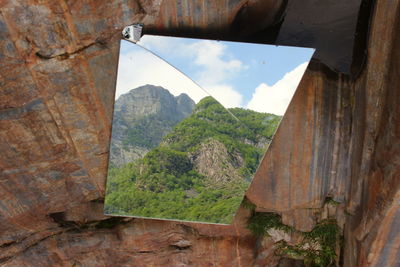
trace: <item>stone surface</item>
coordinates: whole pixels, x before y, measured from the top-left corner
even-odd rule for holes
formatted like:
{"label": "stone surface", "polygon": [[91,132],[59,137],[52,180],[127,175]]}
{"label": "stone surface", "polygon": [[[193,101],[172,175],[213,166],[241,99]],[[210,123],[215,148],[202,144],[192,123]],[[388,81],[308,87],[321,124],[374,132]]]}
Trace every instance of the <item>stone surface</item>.
{"label": "stone surface", "polygon": [[[133,88],[129,92],[118,97],[114,105],[114,112],[112,126],[112,135],[110,151],[110,161],[117,166],[121,166],[132,161],[143,157],[151,149],[159,145],[163,137],[171,131],[173,127],[185,118],[191,115],[196,103],[186,94],[181,94],[177,96],[172,95],[168,90],[159,86],[149,85],[145,85],[137,88]],[[131,140],[133,134],[135,139]],[[139,131],[134,130],[139,127]]]}
{"label": "stone surface", "polygon": [[318,216],[319,209],[297,209],[290,211],[282,212],[282,223],[286,225],[291,226],[298,230],[303,232],[307,232],[311,231],[314,227],[316,223]]}
{"label": "stone surface", "polygon": [[207,177],[207,183],[216,185],[230,182],[235,181],[240,181],[241,177],[242,177],[238,171],[238,169],[244,165],[244,161],[240,154],[234,155],[230,155],[225,145],[219,141],[214,139],[209,139],[200,144],[200,146],[198,150],[191,154],[191,159],[193,163],[196,170],[201,174]]}
{"label": "stone surface", "polygon": [[[203,1],[193,4],[187,1],[128,1],[124,0],[108,1],[15,1],[0,1],[0,266],[201,266],[276,266],[280,259],[273,255],[274,248],[271,240],[261,243],[245,229],[248,211],[240,208],[232,226],[194,224],[147,220],[122,220],[107,228],[107,220],[101,212],[101,204],[104,192],[119,47],[119,36],[123,26],[138,21],[145,22],[148,32],[164,34],[170,32],[204,37],[227,36],[237,12],[247,0]],[[346,206],[344,229],[345,243],[343,260],[344,266],[396,266],[399,262],[399,228],[400,112],[398,103],[400,83],[399,0],[388,1],[378,0],[375,4],[371,25],[368,43],[368,59],[362,72],[353,79],[327,70],[322,63],[312,62],[246,196],[260,208],[285,214],[296,228],[304,229],[309,221],[289,214],[298,209],[320,209],[328,195]]]}
{"label": "stone surface", "polygon": [[[316,59],[323,61],[330,69],[349,74],[351,73],[353,47],[352,47],[354,40],[357,36],[353,34],[357,25],[357,18],[362,0],[356,0],[349,1],[345,0],[329,1],[324,2],[324,8],[321,8],[321,4],[317,5],[314,0],[302,0],[304,1],[289,0],[286,10],[287,14],[282,24],[277,40],[280,45],[293,45],[293,42],[301,42],[303,47],[310,47],[317,48],[313,57]],[[296,10],[296,12],[291,12],[291,10]],[[326,28],[329,24],[329,30]]]}
{"label": "stone surface", "polygon": [[21,253],[14,256],[12,261],[5,262],[2,266],[69,266],[73,265],[80,266],[136,266],[192,266],[196,263],[200,263],[205,266],[215,265],[224,266],[238,266],[252,262],[252,240],[233,236],[220,237],[203,235],[194,229],[178,223],[157,221],[149,221],[134,220],[125,223],[111,229],[102,228],[81,230],[75,229],[47,237],[38,244],[29,248],[29,253]]}
{"label": "stone surface", "polygon": [[348,134],[351,120],[350,92],[350,84],[345,78],[333,73],[321,74],[324,70],[317,65],[312,64],[303,78],[264,158],[248,192],[249,199],[259,207],[272,211],[282,212],[294,209],[315,208],[321,208],[329,193],[339,200],[345,199],[344,193],[348,187],[350,179],[348,154],[344,152],[349,149],[350,138]]}
{"label": "stone surface", "polygon": [[[308,219],[296,216],[295,210],[307,208],[321,208],[326,198],[331,195],[337,201],[346,203],[344,266],[390,266],[398,264],[399,231],[393,222],[399,207],[395,197],[400,187],[398,154],[400,139],[398,134],[399,110],[397,103],[399,98],[399,38],[399,1],[388,2],[378,1],[373,20],[369,44],[369,57],[364,70],[355,82],[333,73],[323,76],[314,66],[310,66],[303,79],[259,169],[247,193],[247,197],[260,208],[270,211],[293,213],[292,219],[297,228],[307,228]],[[378,231],[391,232],[384,243]],[[370,247],[380,242],[380,246]]]}

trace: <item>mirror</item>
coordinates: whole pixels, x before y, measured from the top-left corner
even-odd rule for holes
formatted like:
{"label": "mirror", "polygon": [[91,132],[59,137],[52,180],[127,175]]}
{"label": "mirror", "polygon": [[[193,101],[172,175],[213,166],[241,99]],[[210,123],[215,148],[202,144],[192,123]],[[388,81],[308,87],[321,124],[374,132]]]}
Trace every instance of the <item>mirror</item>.
{"label": "mirror", "polygon": [[137,44],[122,40],[121,44],[116,89],[105,206],[105,214],[114,215],[226,224],[231,223],[262,157],[272,139],[275,132],[314,51],[308,48],[282,47],[254,44],[144,35]]}

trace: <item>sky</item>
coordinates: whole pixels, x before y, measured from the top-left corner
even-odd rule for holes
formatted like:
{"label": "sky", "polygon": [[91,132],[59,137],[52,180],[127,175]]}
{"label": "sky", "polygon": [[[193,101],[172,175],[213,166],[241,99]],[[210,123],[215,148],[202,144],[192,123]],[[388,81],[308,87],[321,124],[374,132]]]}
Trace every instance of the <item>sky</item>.
{"label": "sky", "polygon": [[[248,108],[257,111],[283,115],[301,79],[311,57],[315,49],[283,46],[262,45],[236,42],[218,41],[184,38],[144,35],[137,45],[124,40],[121,41],[116,94],[116,99],[122,94],[126,93],[135,88],[147,84],[151,84],[161,86],[167,89],[175,96],[186,92],[196,103],[205,96],[211,95],[227,108],[234,107]],[[180,72],[153,54],[162,58],[181,71]],[[155,54],[149,53],[146,49],[151,51]]]}

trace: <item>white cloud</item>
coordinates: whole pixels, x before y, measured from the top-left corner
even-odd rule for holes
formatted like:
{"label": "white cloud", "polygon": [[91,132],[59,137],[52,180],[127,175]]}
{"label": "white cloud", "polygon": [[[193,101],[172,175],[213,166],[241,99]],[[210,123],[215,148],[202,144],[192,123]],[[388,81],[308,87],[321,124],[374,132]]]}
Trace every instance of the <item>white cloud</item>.
{"label": "white cloud", "polygon": [[222,83],[226,83],[226,80],[240,72],[250,68],[232,54],[230,52],[227,45],[221,42],[209,40],[197,40],[193,42],[184,41],[182,43],[181,38],[171,37],[154,36],[148,35],[144,35],[139,42],[140,45],[162,56],[165,55],[182,58],[192,62],[197,68],[197,71],[193,78],[203,86],[208,86]]}
{"label": "white cloud", "polygon": [[291,71],[285,74],[283,78],[271,86],[264,83],[262,83],[256,88],[254,94],[253,92],[252,99],[248,102],[247,108],[260,112],[265,112],[280,115],[284,114],[290,102],[301,79],[307,67],[308,62],[306,62],[301,64]]}
{"label": "white cloud", "polygon": [[232,88],[231,86],[227,85],[213,85],[215,86],[211,86],[205,87],[205,91],[206,90],[225,107],[228,108],[237,107],[241,106],[243,98],[243,96]]}
{"label": "white cloud", "polygon": [[201,69],[197,75],[199,82],[205,86],[216,85],[226,80],[233,75],[238,73],[246,68],[242,62],[229,55],[226,50],[226,46],[221,43],[214,41],[205,40],[197,42],[187,47],[186,54],[190,53],[194,55],[194,63],[200,67]]}
{"label": "white cloud", "polygon": [[156,51],[162,53],[169,53],[174,52],[176,47],[182,44],[182,43],[178,41],[178,38],[170,37],[166,38],[166,37],[150,35],[145,35],[139,40],[138,44],[152,51]]}
{"label": "white cloud", "polygon": [[136,50],[120,56],[118,68],[118,75],[116,91],[116,99],[122,94],[126,93],[132,89],[147,84],[161,86],[169,90],[175,96],[185,92],[187,94],[196,102],[208,95],[196,85],[188,78],[184,75],[177,71],[166,63],[145,51]]}
{"label": "white cloud", "polygon": [[[195,70],[192,74],[192,78],[214,97],[226,107],[234,107],[241,106],[242,102],[242,95],[234,89],[232,85],[226,83],[227,79],[238,73],[246,68],[244,64],[229,54],[225,45],[216,41],[202,40],[190,44],[181,42],[176,38],[166,38],[154,36],[144,36],[138,43],[162,57],[167,54],[186,59],[191,62]],[[144,50],[142,52],[137,46],[134,51],[120,56],[118,75],[116,98],[132,89],[145,84],[159,85],[169,90],[172,94],[177,95],[181,93],[186,93],[196,102],[208,95],[189,79],[164,62]],[[184,72],[189,70],[180,70]]]}

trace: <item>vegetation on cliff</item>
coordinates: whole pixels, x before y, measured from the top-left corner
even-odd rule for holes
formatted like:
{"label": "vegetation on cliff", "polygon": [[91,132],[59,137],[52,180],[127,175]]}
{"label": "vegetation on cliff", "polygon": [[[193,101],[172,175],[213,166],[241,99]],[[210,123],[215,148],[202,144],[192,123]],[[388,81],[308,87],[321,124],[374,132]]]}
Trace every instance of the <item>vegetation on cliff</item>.
{"label": "vegetation on cliff", "polygon": [[254,207],[247,205],[252,211],[252,215],[248,220],[248,229],[252,231],[253,234],[259,237],[269,236],[269,231],[274,230],[280,230],[290,235],[293,234],[299,235],[301,241],[295,244],[282,240],[276,243],[276,252],[279,256],[302,260],[304,261],[305,266],[310,267],[316,266],[321,267],[335,266],[337,259],[336,249],[340,242],[340,229],[335,219],[326,219],[322,220],[309,232],[301,232],[290,226],[283,224],[281,218],[278,214],[269,212],[261,213],[255,212]]}
{"label": "vegetation on cliff", "polygon": [[[281,118],[275,115],[255,112],[238,108],[230,109],[231,114],[210,96],[200,101],[196,106],[192,115],[188,117],[175,126],[170,134],[166,135],[159,146],[153,149],[142,158],[124,165],[119,168],[110,165],[107,183],[107,194],[105,204],[105,211],[109,214],[130,215],[147,217],[223,223],[229,223],[241,202],[243,195],[272,136]],[[203,161],[211,159],[213,170],[208,171],[201,167],[209,163]]]}

